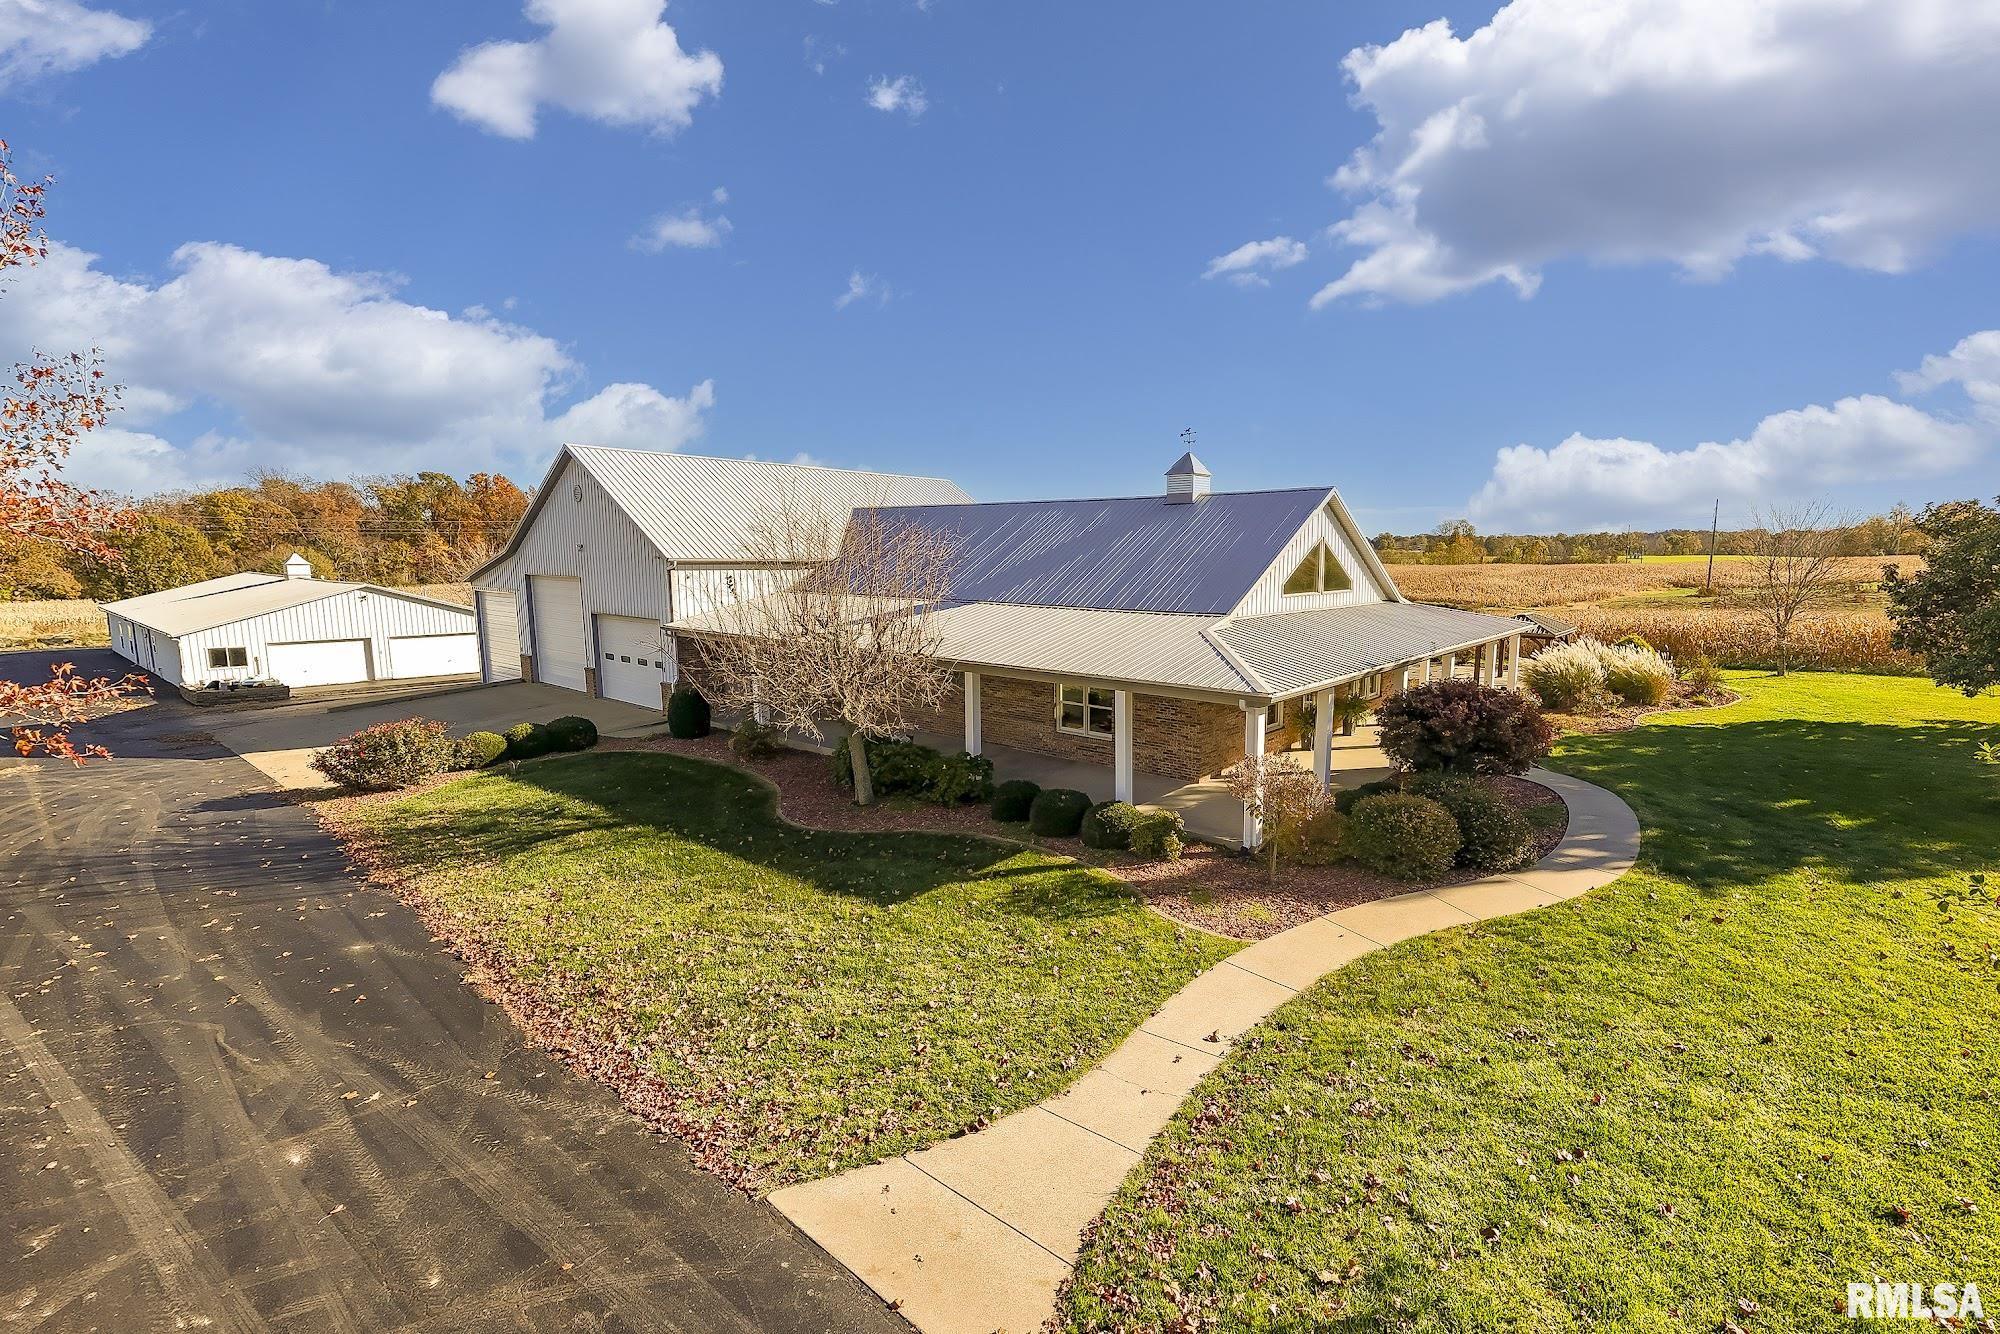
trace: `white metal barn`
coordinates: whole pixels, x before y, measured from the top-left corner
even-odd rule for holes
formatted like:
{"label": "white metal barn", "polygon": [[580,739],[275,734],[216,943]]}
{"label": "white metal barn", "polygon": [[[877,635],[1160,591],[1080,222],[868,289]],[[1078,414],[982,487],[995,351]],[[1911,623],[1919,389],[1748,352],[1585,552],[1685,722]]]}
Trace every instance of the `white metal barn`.
{"label": "white metal barn", "polygon": [[583,445],[566,445],[559,453],[502,553],[471,575],[477,605],[480,669],[486,681],[529,679],[657,710],[676,677],[669,623],[793,575],[751,559],[755,526],[778,505],[815,508],[843,527],[856,506],[961,503],[969,497],[943,479]]}
{"label": "white metal barn", "polygon": [[475,622],[471,609],[381,586],[310,578],[309,563],[295,554],[286,564],[286,576],[245,572],[103,604],[114,652],[170,683],[196,689],[212,681],[273,680],[295,687],[470,674],[480,670]]}

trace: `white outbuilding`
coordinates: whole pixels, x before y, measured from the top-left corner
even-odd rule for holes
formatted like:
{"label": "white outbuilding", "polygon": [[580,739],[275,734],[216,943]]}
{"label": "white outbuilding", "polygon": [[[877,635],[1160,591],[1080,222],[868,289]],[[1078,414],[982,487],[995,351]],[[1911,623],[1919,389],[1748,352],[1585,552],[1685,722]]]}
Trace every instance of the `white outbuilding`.
{"label": "white outbuilding", "polygon": [[779,510],[818,513],[839,533],[857,507],[965,503],[970,498],[950,481],[935,478],[573,444],[561,449],[518,526],[499,556],[472,574],[480,636],[479,668],[488,682],[523,678],[658,710],[677,675],[668,624],[797,575],[754,559],[760,525]]}
{"label": "white outbuilding", "polygon": [[471,675],[480,669],[473,611],[463,606],[377,585],[312,578],[309,563],[296,553],[287,560],[284,575],[244,572],[104,604],[113,652],[169,683],[193,689],[218,681],[276,681],[296,688],[383,680]]}

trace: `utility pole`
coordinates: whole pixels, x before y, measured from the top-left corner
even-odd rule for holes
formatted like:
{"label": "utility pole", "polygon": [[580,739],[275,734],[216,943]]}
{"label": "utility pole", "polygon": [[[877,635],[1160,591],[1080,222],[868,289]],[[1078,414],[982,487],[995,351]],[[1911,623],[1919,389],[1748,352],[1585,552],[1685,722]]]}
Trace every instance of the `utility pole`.
{"label": "utility pole", "polygon": [[1712,517],[1711,540],[1708,556],[1705,593],[1713,594],[1713,576],[1717,542],[1719,531],[1719,499],[1717,497]]}

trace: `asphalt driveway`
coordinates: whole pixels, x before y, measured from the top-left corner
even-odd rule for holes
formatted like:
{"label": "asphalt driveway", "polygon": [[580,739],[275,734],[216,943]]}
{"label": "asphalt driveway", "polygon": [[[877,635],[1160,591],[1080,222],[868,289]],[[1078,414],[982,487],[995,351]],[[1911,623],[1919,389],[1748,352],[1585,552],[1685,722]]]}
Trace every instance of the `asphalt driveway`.
{"label": "asphalt driveway", "polygon": [[[649,1135],[604,1093],[525,1046],[502,1011],[482,1001],[401,903],[360,883],[310,814],[271,795],[266,776],[204,735],[203,715],[173,698],[90,726],[117,757],[79,769],[54,761],[0,760],[0,1320],[17,1329],[908,1330],[765,1204],[739,1196],[689,1165],[678,1145]],[[39,680],[51,654],[0,653],[0,673]],[[69,653],[85,670],[110,670],[108,653]]]}

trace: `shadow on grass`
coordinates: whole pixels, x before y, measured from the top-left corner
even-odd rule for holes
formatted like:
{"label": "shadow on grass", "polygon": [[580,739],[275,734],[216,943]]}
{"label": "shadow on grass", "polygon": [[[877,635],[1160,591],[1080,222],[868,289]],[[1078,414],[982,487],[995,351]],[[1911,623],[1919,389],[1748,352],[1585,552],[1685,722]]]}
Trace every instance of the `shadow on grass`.
{"label": "shadow on grass", "polygon": [[1723,718],[1714,725],[1657,726],[1568,740],[1556,762],[1560,768],[1620,792],[1638,811],[1644,829],[1643,860],[1678,878],[1718,887],[1747,883],[1812,866],[1849,879],[1916,878],[1991,865],[2000,813],[1974,756],[1992,729],[1967,722],[1916,726],[1785,720],[1732,723]]}
{"label": "shadow on grass", "polygon": [[[1013,914],[1050,921],[1083,919],[1124,910],[1128,895],[1086,868],[1043,860],[1043,855],[972,836],[924,832],[807,831],[780,818],[775,793],[753,777],[712,762],[660,753],[620,752],[541,761],[473,779],[474,785],[510,781],[549,800],[481,802],[475,785],[451,807],[446,825],[427,803],[388,809],[374,820],[380,831],[424,859],[454,855],[435,838],[448,830],[450,849],[497,861],[523,854],[552,839],[612,834],[636,828],[657,831],[831,892],[888,908],[949,884],[1008,882],[994,904]],[[1007,864],[1026,854],[1027,864]]]}

